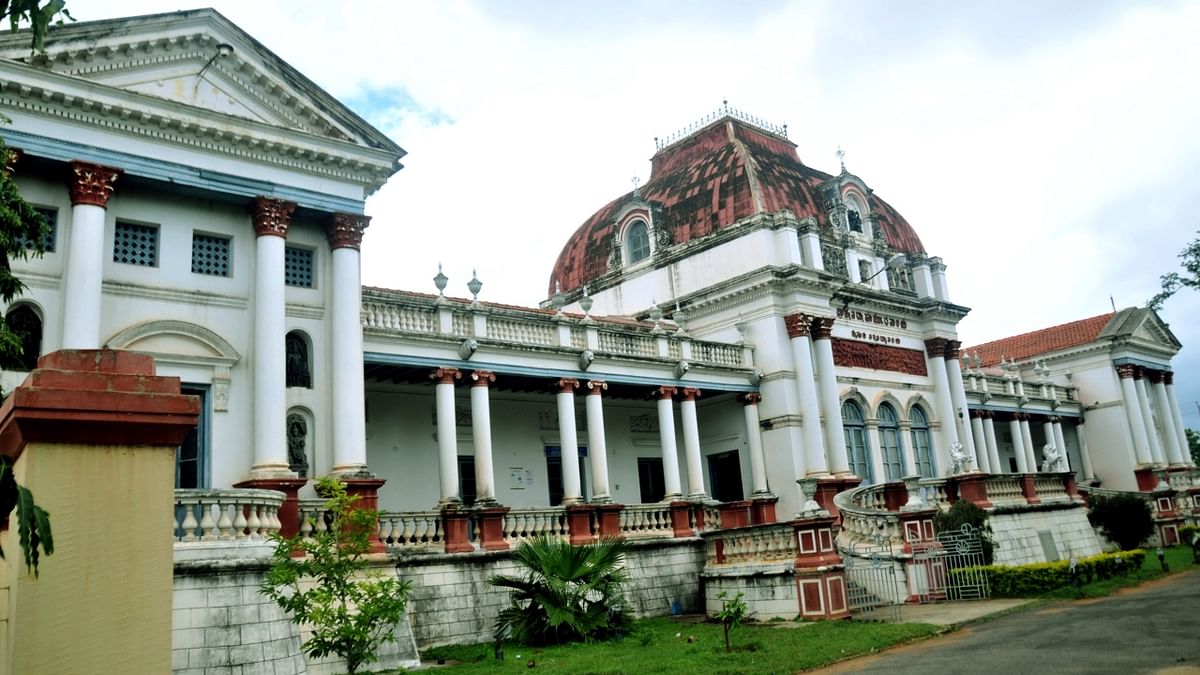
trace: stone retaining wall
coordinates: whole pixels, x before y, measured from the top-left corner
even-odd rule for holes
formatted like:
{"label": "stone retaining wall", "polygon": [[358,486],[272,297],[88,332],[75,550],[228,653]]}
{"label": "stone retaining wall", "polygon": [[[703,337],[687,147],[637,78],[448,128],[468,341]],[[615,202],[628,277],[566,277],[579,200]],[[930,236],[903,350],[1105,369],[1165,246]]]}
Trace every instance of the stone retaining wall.
{"label": "stone retaining wall", "polygon": [[1050,562],[1045,555],[1040,532],[1049,533],[1060,560],[1067,560],[1070,556],[1083,557],[1101,553],[1101,544],[1087,518],[1086,506],[1072,505],[1063,508],[991,514],[989,521],[997,544],[994,560],[995,564],[1014,565],[1041,562]]}

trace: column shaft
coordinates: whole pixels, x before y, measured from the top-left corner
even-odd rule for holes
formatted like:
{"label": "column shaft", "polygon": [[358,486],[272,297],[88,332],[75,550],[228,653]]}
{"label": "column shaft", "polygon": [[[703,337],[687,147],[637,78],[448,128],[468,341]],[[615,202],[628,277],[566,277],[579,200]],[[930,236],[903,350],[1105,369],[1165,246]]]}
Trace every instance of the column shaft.
{"label": "column shaft", "polygon": [[1122,365],[1117,367],[1122,393],[1123,405],[1132,435],[1136,460],[1139,465],[1151,464],[1153,460],[1149,447],[1149,442],[1146,432],[1146,427],[1143,422],[1140,405],[1133,379],[1134,365]]}
{"label": "column shaft", "polygon": [[835,366],[833,358],[830,332],[833,324],[833,318],[818,318],[813,320],[813,348],[816,364],[819,395],[825,422],[824,427],[824,438],[827,451],[830,471],[835,474],[850,474],[844,435]]}
{"label": "column shaft", "polygon": [[[1057,452],[1065,452],[1065,448],[1059,445],[1059,442],[1056,438],[1054,433],[1053,424],[1049,417],[1044,419],[1043,426],[1043,435],[1045,440],[1045,444],[1050,444],[1055,446]],[[1043,452],[1043,456],[1040,458],[1043,463],[1046,460]]]}
{"label": "column shaft", "polygon": [[362,363],[363,343],[362,335],[361,268],[359,245],[369,218],[360,215],[336,214],[326,231],[332,250],[332,291],[330,356],[332,387],[333,474],[354,474],[367,472],[365,414],[365,387]]}
{"label": "column shaft", "polygon": [[678,449],[673,411],[673,397],[678,390],[673,387],[660,387],[657,391],[657,410],[659,418],[661,452],[663,465],[665,493],[664,501],[676,500],[682,497],[681,483],[678,460]]}
{"label": "column shaft", "polygon": [[758,403],[761,399],[761,395],[754,393],[742,395],[743,408],[746,427],[748,450],[750,454],[753,494],[757,496],[765,496],[770,494],[765,465],[764,449],[762,444],[761,429]]}
{"label": "column shaft", "polygon": [[[63,299],[63,322],[62,349],[96,349],[100,347],[100,333],[102,285],[102,272],[105,254],[104,239],[107,203],[120,172],[116,169],[78,162],[72,162],[72,181],[69,186],[72,205],[70,236],[66,252]],[[283,434],[282,421],[278,433]]]}
{"label": "column shaft", "polygon": [[1035,451],[1033,444],[1029,419],[1028,415],[1023,415],[1020,424],[1022,443],[1026,458],[1026,464],[1030,473],[1036,473],[1039,468]]}
{"label": "column shaft", "polygon": [[970,419],[971,433],[976,451],[976,457],[978,458],[977,467],[982,471],[989,473],[997,473],[996,467],[994,467],[991,461],[987,450],[984,427],[982,418],[978,415],[972,415]]}
{"label": "column shaft", "polygon": [[785,323],[790,339],[796,376],[796,384],[802,419],[801,435],[803,442],[804,469],[796,478],[808,475],[826,475],[829,471],[825,453],[821,427],[819,398],[817,390],[810,335],[811,329],[811,317],[801,314],[785,316]]}
{"label": "column shaft", "polygon": [[1017,464],[1017,471],[1022,474],[1030,472],[1029,466],[1023,443],[1021,424],[1019,420],[1015,418],[1009,422],[1014,454]]}
{"label": "column shaft", "polygon": [[683,399],[680,405],[680,410],[689,483],[689,498],[698,499],[704,499],[708,497],[704,481],[702,457],[699,435],[695,400],[700,394],[699,390],[691,388],[686,388],[682,390]]}
{"label": "column shaft", "polygon": [[899,433],[904,465],[902,472],[903,477],[918,474],[917,462],[915,454],[915,450],[912,442],[911,423],[907,420],[902,420],[899,424]]}
{"label": "column shaft", "polygon": [[588,392],[585,399],[588,430],[590,463],[592,470],[593,502],[604,503],[611,502],[612,498],[610,493],[603,411],[601,392],[607,388],[607,383],[590,380],[587,384]]}
{"label": "column shaft", "polygon": [[567,505],[582,502],[582,487],[580,482],[579,459],[575,410],[574,391],[580,384],[576,379],[564,378],[557,382],[559,391],[556,396],[559,423],[560,457],[563,491],[562,504]]}
{"label": "column shaft", "polygon": [[1195,463],[1191,455],[1190,446],[1187,439],[1178,402],[1173,385],[1173,372],[1167,371],[1164,375],[1164,384],[1171,412],[1173,427],[1185,461],[1189,465],[1194,467]]}
{"label": "column shaft", "polygon": [[461,373],[456,369],[443,368],[435,371],[434,376],[437,382],[435,386],[438,454],[441,498],[440,505],[460,503],[458,465],[454,380],[461,378]]}
{"label": "column shaft", "polygon": [[[254,389],[254,465],[251,472],[252,478],[287,476],[295,476],[289,469],[286,441],[286,356],[284,347],[286,340],[284,265],[284,254],[286,233],[295,204],[261,197],[253,203],[251,211],[256,235],[256,262],[254,296],[254,354],[253,367]],[[361,371],[360,361],[356,367]]]}
{"label": "column shaft", "polygon": [[934,386],[934,401],[940,421],[940,442],[937,449],[938,467],[940,475],[948,475],[952,465],[949,449],[957,440],[957,423],[945,363],[946,339],[934,338],[925,341],[930,378]]}
{"label": "column shaft", "polygon": [[476,505],[490,505],[496,502],[490,417],[489,383],[495,381],[495,374],[489,371],[475,371],[471,374],[472,382],[470,389],[472,417],[473,444],[475,459]]}
{"label": "column shaft", "polygon": [[952,398],[955,415],[956,431],[959,440],[977,468],[982,468],[987,462],[985,454],[977,450],[968,416],[969,410],[963,383],[963,378],[959,356],[959,349],[962,344],[958,341],[947,341],[945,361],[948,383]]}
{"label": "column shaft", "polygon": [[1087,441],[1087,437],[1084,425],[1081,420],[1075,427],[1077,442],[1078,442],[1085,480],[1091,480],[1095,478],[1094,466],[1091,459]]}
{"label": "column shaft", "polygon": [[1148,446],[1153,462],[1157,464],[1166,464],[1166,457],[1156,431],[1145,380],[1144,375],[1144,369],[1139,367],[1135,369],[1134,381],[1135,391],[1138,405],[1148,442]]}
{"label": "column shaft", "polygon": [[998,445],[996,438],[994,420],[991,412],[989,410],[983,420],[985,442],[987,451],[993,472],[997,474],[1005,473],[1009,473],[1009,467],[1002,464],[999,454]]}
{"label": "column shaft", "polygon": [[1152,373],[1151,384],[1155,398],[1156,407],[1159,413],[1159,420],[1168,463],[1173,466],[1180,466],[1185,465],[1184,454],[1178,442],[1174,426],[1172,412],[1161,372]]}
{"label": "column shaft", "polygon": [[883,483],[887,481],[886,474],[882,457],[884,450],[878,423],[876,420],[866,422],[867,437],[869,446],[868,453],[870,460],[871,470],[874,475],[869,477],[863,477],[865,481],[871,477],[873,483]]}

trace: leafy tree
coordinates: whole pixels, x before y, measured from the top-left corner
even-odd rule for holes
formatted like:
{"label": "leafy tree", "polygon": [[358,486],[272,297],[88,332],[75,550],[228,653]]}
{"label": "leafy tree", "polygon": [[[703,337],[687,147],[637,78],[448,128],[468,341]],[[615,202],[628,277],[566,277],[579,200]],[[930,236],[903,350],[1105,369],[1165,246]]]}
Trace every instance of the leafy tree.
{"label": "leafy tree", "polygon": [[627,631],[633,621],[620,588],[627,576],[623,568],[626,545],[618,539],[607,539],[584,546],[572,546],[569,542],[541,537],[522,543],[514,553],[514,560],[525,572],[520,576],[495,575],[488,580],[491,585],[512,590],[511,605],[500,612],[495,625],[497,635],[508,635],[517,642],[533,646],[599,640],[618,636]]}
{"label": "leafy tree", "polygon": [[1094,527],[1098,527],[1104,536],[1124,550],[1131,550],[1138,547],[1152,535],[1154,529],[1153,520],[1149,503],[1141,495],[1130,493],[1120,493],[1111,495],[1090,495],[1088,501],[1088,520]]}
{"label": "leafy tree", "polygon": [[986,564],[990,565],[993,561],[996,544],[994,540],[986,511],[972,502],[964,499],[957,499],[948,510],[938,512],[934,514],[933,522],[936,532],[958,532],[963,524],[969,524],[978,531],[980,537],[982,553]]}
{"label": "leafy tree", "polygon": [[714,617],[722,624],[726,651],[727,653],[732,651],[729,637],[731,629],[738,627],[749,616],[748,607],[743,598],[744,594],[739,591],[730,599],[727,591],[722,591],[716,596],[722,603],[722,609]]}
{"label": "leafy tree", "polygon": [[65,19],[74,21],[67,9],[65,0],[0,0],[0,19],[8,18],[12,32],[18,31],[24,23],[29,23],[31,30],[31,49],[39,53],[44,52],[44,41],[51,25],[61,25]]}
{"label": "leafy tree", "polygon": [[313,634],[301,647],[313,659],[335,654],[344,658],[349,673],[356,673],[363,665],[377,660],[376,651],[381,644],[395,640],[394,628],[404,616],[411,583],[368,571],[369,562],[365,558],[371,547],[370,537],[376,526],[377,512],[356,507],[357,497],[348,495],[344,484],[333,477],[319,480],[318,491],[329,499],[325,505],[328,528],[324,531],[314,529],[310,536],[275,537],[276,547],[261,592],[287,612],[295,623],[310,625]]}
{"label": "leafy tree", "polygon": [[1185,429],[1185,434],[1193,463],[1200,464],[1200,433],[1192,429]]}
{"label": "leafy tree", "polygon": [[1181,251],[1178,256],[1181,260],[1182,274],[1178,272],[1172,272],[1162,275],[1160,279],[1162,290],[1148,301],[1147,306],[1156,311],[1161,309],[1165,301],[1182,288],[1200,289],[1200,235]]}

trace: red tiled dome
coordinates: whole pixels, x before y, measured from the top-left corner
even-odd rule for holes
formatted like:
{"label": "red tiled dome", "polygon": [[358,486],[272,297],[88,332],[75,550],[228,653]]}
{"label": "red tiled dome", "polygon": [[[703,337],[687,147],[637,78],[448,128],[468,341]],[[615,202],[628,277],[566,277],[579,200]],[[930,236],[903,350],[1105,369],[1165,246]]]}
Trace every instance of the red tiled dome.
{"label": "red tiled dome", "polygon": [[[731,117],[724,117],[694,134],[661,150],[653,157],[651,178],[639,191],[642,198],[662,205],[662,215],[677,245],[712,233],[756,213],[789,210],[798,218],[815,217],[820,227],[828,227],[827,214],[818,197],[818,186],[835,177],[802,164],[794,143]],[[586,220],[568,240],[556,262],[548,285],[552,295],[557,281],[566,292],[607,274],[614,232],[613,215],[634,197],[632,192],[615,199]],[[924,253],[923,245],[914,230],[894,209],[878,197],[872,196],[873,210],[885,241],[899,252]]]}

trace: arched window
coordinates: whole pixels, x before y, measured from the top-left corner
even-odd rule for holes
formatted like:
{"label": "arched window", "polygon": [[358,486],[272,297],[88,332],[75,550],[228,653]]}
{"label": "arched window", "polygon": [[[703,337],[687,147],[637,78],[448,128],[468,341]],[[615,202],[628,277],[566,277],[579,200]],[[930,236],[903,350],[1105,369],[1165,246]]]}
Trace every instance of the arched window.
{"label": "arched window", "polygon": [[903,463],[899,432],[898,417],[893,407],[887,403],[881,403],[878,412],[881,449],[885,481],[897,481],[903,478]]}
{"label": "arched window", "polygon": [[649,232],[645,221],[639,219],[634,221],[627,227],[625,236],[628,264],[634,264],[649,257],[651,252],[650,247]]}
{"label": "arched window", "polygon": [[866,211],[865,206],[856,194],[848,194],[845,199],[847,222],[847,226],[850,231],[858,233],[864,233],[863,215]]}
{"label": "arched window", "polygon": [[6,366],[12,369],[28,371],[35,369],[41,349],[43,330],[42,320],[34,308],[27,304],[22,303],[10,308],[5,317],[7,325],[19,339],[21,346],[21,351],[6,360]]}
{"label": "arched window", "polygon": [[917,473],[923,477],[934,478],[936,469],[933,459],[933,454],[927,416],[921,408],[915,406],[910,410],[911,435],[917,466]]}
{"label": "arched window", "polygon": [[312,388],[312,382],[308,341],[300,331],[292,331],[287,334],[285,339],[286,345],[286,387],[292,387]]}
{"label": "arched window", "polygon": [[853,401],[846,401],[842,407],[843,428],[848,456],[849,468],[853,474],[862,478],[868,483],[872,482],[870,467],[870,451],[862,411],[858,404]]}

